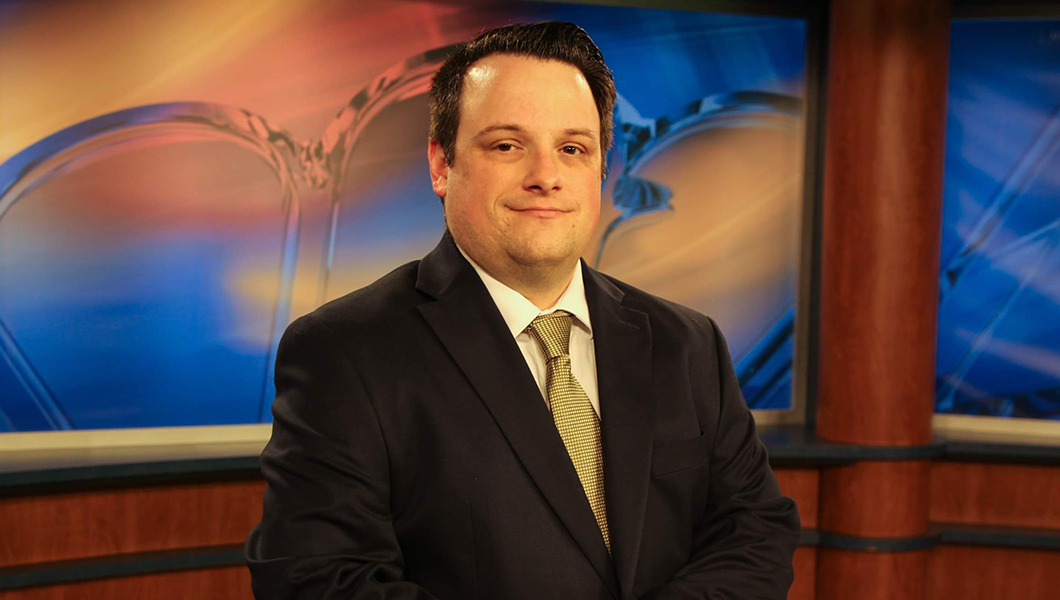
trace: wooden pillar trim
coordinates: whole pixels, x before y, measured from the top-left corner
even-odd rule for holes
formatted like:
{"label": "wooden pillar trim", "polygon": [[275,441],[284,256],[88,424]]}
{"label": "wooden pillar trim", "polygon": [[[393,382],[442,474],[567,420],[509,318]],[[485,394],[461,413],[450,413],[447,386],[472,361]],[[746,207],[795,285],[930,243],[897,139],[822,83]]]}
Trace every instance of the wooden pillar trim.
{"label": "wooden pillar trim", "polygon": [[782,493],[794,499],[798,508],[802,529],[815,529],[818,525],[819,469],[802,469],[776,469],[775,474]]}
{"label": "wooden pillar trim", "polygon": [[849,466],[822,469],[818,522],[820,530],[843,535],[886,538],[913,537],[925,535],[928,531],[930,464],[926,461],[901,461],[897,462],[864,462]]}
{"label": "wooden pillar trim", "polygon": [[835,598],[839,599],[896,598],[906,599],[923,598],[926,585],[928,550],[894,553],[870,553],[852,550],[818,548],[817,556],[816,595],[817,600]]}
{"label": "wooden pillar trim", "polygon": [[900,537],[873,537],[851,536],[826,532],[819,532],[817,546],[822,547],[868,552],[897,553],[927,550],[939,544],[941,540],[941,533],[932,533],[922,536]]}
{"label": "wooden pillar trim", "polygon": [[935,522],[958,523],[974,526],[1000,526],[1051,529],[1060,533],[1060,470],[1055,466],[973,463],[968,462],[939,462],[933,465],[931,477],[931,500],[930,519]]}
{"label": "wooden pillar trim", "polygon": [[167,572],[196,570],[219,567],[244,565],[243,548],[241,544],[199,548],[191,548],[169,551],[140,553],[79,560],[53,562],[0,569],[0,591],[39,586],[52,585],[108,578]]}
{"label": "wooden pillar trim", "polygon": [[1060,551],[1060,531],[1044,529],[1027,528],[971,526],[949,523],[940,523],[935,525],[939,532],[939,544],[966,545],[985,547]]}
{"label": "wooden pillar trim", "polygon": [[820,327],[817,432],[821,437],[841,442],[877,445],[922,445],[930,443],[934,396],[936,330],[949,33],[949,0],[863,0],[831,3],[831,17],[821,245]]}
{"label": "wooden pillar trim", "polygon": [[[950,15],[950,0],[861,0],[830,3],[829,60],[822,202],[816,434],[825,440],[866,446],[928,448],[932,447],[939,256],[941,229]],[[907,460],[862,461],[849,465],[821,469],[816,588],[817,600],[925,599],[929,549],[938,542],[938,535],[929,531],[930,455]]]}
{"label": "wooden pillar trim", "polygon": [[185,600],[191,598],[222,598],[230,600],[252,599],[249,570],[243,565],[234,565],[207,568],[106,578],[8,590],[0,595],[5,600],[67,600],[71,599],[124,600],[130,598],[149,598],[153,600]]}
{"label": "wooden pillar trim", "polygon": [[1056,575],[1060,568],[1060,551],[1018,550],[968,546],[949,546],[941,545],[931,552],[929,576],[927,583],[927,597],[940,599],[957,598],[964,600],[990,600],[1000,598],[1009,598],[1023,600],[1053,600],[1056,596]]}
{"label": "wooden pillar trim", "polygon": [[903,552],[920,550],[942,545],[958,546],[964,545],[1022,550],[1060,550],[1060,531],[1034,528],[974,526],[951,523],[932,523],[926,535],[906,537],[875,537],[851,536],[810,529],[802,529],[799,547],[816,547],[873,552]]}
{"label": "wooden pillar trim", "polygon": [[794,581],[789,591],[788,600],[814,600],[816,583],[816,549],[812,547],[800,546],[796,550],[793,560],[795,575]]}

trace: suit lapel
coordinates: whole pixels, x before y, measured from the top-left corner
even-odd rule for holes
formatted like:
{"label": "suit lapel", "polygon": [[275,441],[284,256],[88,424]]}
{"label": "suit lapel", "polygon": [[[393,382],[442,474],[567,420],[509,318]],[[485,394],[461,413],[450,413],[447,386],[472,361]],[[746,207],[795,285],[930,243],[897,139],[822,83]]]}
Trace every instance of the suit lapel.
{"label": "suit lapel", "polygon": [[647,314],[621,306],[623,293],[598,272],[584,266],[583,272],[592,325],[597,365],[608,520],[612,542],[612,553],[623,598],[630,597],[638,561],[650,473],[653,416],[652,391],[652,339]]}
{"label": "suit lapel", "polygon": [[618,593],[614,568],[575,470],[524,358],[492,299],[477,274],[461,255],[447,232],[440,244],[420,263],[417,289],[437,299],[419,306],[420,313],[433,330],[481,398],[526,470],[558,517],[617,599]]}

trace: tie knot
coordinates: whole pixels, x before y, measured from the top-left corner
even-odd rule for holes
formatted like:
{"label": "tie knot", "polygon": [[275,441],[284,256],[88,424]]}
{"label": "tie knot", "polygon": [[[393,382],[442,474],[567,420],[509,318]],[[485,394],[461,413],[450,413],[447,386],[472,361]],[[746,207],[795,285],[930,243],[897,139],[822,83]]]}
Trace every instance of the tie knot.
{"label": "tie knot", "polygon": [[572,316],[564,311],[558,310],[550,314],[538,316],[527,328],[530,334],[539,342],[549,361],[559,356],[569,354],[569,344],[572,321]]}

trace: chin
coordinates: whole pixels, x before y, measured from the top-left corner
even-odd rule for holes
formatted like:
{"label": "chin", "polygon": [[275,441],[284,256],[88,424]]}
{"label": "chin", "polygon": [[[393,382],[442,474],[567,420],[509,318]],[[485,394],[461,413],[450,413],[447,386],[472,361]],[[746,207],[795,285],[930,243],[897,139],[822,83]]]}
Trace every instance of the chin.
{"label": "chin", "polygon": [[567,247],[524,247],[517,249],[513,249],[509,254],[515,262],[526,267],[540,267],[551,268],[567,266],[574,263],[580,255]]}

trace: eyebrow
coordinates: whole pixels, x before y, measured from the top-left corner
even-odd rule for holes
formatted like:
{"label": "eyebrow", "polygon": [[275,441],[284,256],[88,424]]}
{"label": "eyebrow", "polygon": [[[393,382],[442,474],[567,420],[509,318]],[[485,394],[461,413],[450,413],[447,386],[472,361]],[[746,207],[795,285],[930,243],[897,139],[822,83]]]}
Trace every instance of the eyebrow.
{"label": "eyebrow", "polygon": [[[497,131],[526,132],[520,125],[511,123],[502,123],[500,124],[495,124],[485,127],[476,134],[473,139],[478,139],[491,133]],[[563,131],[563,135],[568,136],[580,136],[588,138],[594,141],[597,139],[597,135],[590,129],[568,128]]]}
{"label": "eyebrow", "polygon": [[581,136],[586,137],[594,141],[596,140],[597,136],[594,132],[588,129],[579,129],[572,128],[564,130],[564,135],[569,136]]}
{"label": "eyebrow", "polygon": [[519,125],[507,123],[509,124],[495,124],[485,127],[476,134],[473,139],[478,139],[490,133],[497,131],[509,131],[520,132],[525,131]]}

